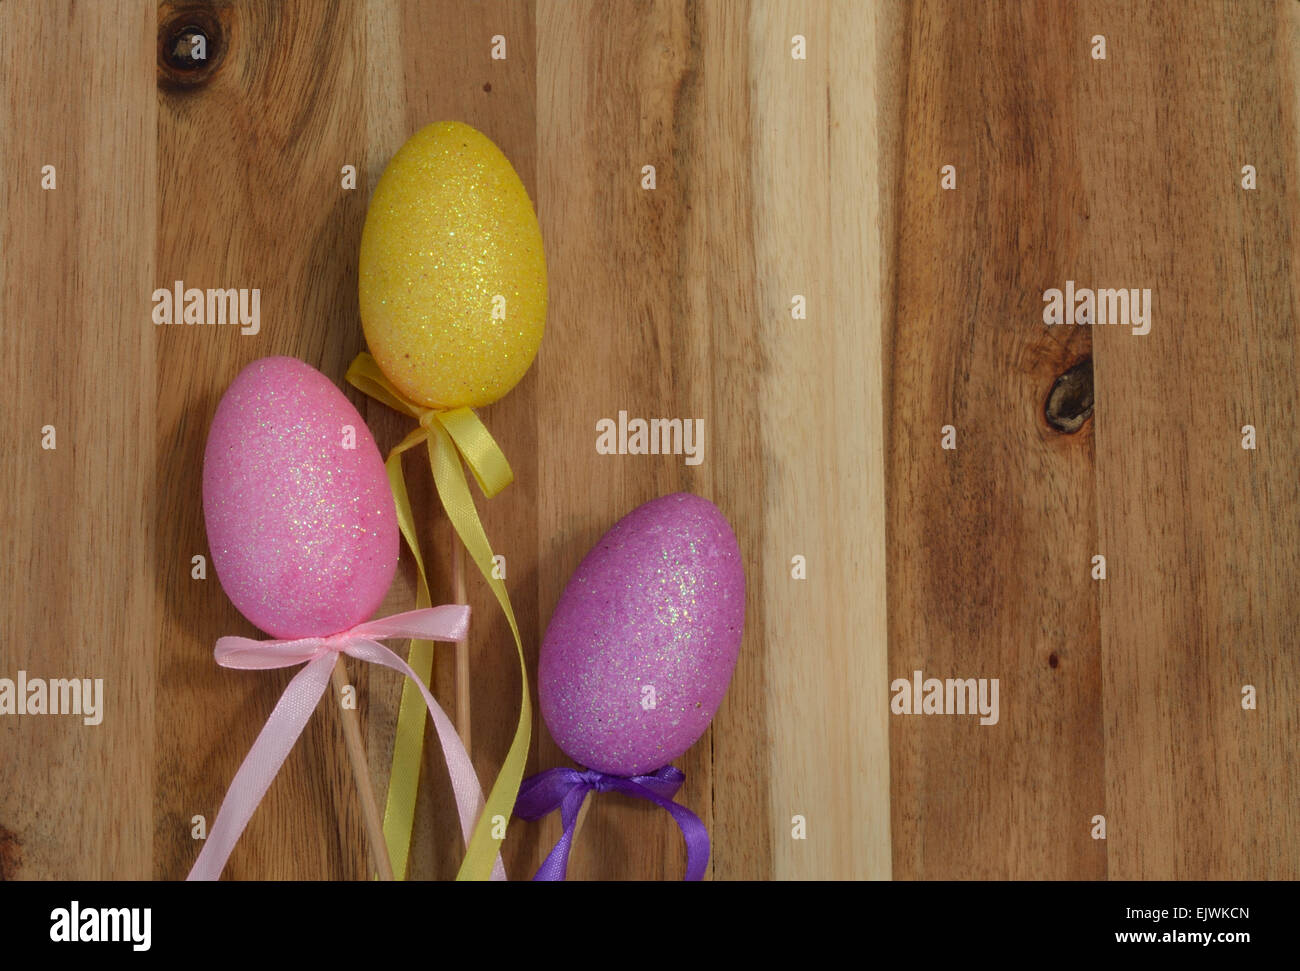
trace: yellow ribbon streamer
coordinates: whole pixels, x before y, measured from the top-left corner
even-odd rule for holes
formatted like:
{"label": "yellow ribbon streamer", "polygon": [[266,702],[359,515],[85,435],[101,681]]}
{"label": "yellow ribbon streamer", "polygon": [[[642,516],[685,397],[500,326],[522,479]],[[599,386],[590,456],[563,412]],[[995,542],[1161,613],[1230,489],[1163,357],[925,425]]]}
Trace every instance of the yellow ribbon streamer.
{"label": "yellow ribbon streamer", "polygon": [[[445,410],[427,408],[408,400],[387,380],[369,353],[362,353],[351,363],[345,380],[367,395],[417,419],[421,425],[393,449],[385,464],[396,505],[399,527],[414,556],[418,573],[417,608],[432,605],[401,464],[403,452],[427,441],[432,474],[439,497],[458,536],[495,595],[507,619],[516,643],[521,675],[520,717],[510,748],[484,805],[457,876],[457,880],[488,880],[500,845],[491,835],[493,817],[510,820],[527,759],[532,721],[526,666],[520,634],[504,582],[493,575],[493,552],[475,508],[461,461],[468,465],[485,496],[491,498],[512,482],[513,475],[506,458],[479,418],[468,408]],[[384,821],[384,833],[396,879],[405,879],[417,795],[426,713],[425,703],[414,683],[408,679],[404,684],[397,725],[392,768]],[[408,664],[428,684],[432,666],[433,642],[411,641]]]}

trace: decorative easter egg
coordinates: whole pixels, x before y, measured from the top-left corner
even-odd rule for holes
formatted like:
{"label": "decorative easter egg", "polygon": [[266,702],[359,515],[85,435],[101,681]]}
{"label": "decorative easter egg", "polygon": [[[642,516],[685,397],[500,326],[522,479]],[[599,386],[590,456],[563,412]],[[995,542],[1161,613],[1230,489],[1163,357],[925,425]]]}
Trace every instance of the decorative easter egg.
{"label": "decorative easter egg", "polygon": [[218,404],[206,445],[203,472],[203,509],[213,564],[225,593],[247,619],[277,639],[329,635],[349,628],[374,615],[391,583],[399,556],[395,507],[380,454],[361,416],[337,387],[311,366],[289,357],[267,357],[252,362],[238,374]]}
{"label": "decorative easter egg", "polygon": [[418,130],[389,161],[370,201],[360,247],[359,280],[360,313],[369,350],[387,379],[409,399],[432,408],[479,407],[501,398],[520,380],[534,359],[543,334],[547,301],[547,277],[540,226],[524,185],[502,151],[482,133],[461,122],[441,122]]}
{"label": "decorative easter egg", "polygon": [[586,556],[562,593],[539,653],[539,690],[542,715],[555,741],[573,760],[586,767],[623,777],[660,769],[687,750],[705,731],[723,698],[735,666],[743,627],[745,592],[744,574],[736,537],[722,513],[709,500],[679,492],[645,503],[616,523]]}

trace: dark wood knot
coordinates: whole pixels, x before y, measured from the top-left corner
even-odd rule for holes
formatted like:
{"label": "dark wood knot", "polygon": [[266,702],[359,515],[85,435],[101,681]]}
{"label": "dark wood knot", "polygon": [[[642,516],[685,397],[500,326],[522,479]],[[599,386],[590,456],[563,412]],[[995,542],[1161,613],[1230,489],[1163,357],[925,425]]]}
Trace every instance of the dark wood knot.
{"label": "dark wood knot", "polygon": [[1066,434],[1077,432],[1092,414],[1094,405],[1093,366],[1091,358],[1085,358],[1060,375],[1054,383],[1048,395],[1044,409],[1046,420],[1051,427]]}
{"label": "dark wood knot", "polygon": [[224,58],[228,35],[227,25],[223,21],[229,8],[216,8],[203,4],[188,3],[176,5],[165,4],[159,9],[158,32],[158,79],[160,85],[171,90],[186,90],[205,84],[214,76]]}

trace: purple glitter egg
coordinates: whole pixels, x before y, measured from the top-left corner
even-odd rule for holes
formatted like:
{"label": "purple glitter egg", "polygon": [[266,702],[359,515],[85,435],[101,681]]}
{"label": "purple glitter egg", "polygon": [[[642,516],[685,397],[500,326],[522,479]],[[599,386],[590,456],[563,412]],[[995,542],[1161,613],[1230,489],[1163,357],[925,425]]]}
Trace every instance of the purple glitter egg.
{"label": "purple glitter egg", "polygon": [[582,766],[628,777],[656,770],[681,755],[704,733],[722,700],[737,660],[744,619],[745,583],[738,542],[726,518],[711,502],[690,493],[675,493],[641,505],[614,525],[585,557],[561,595],[540,650],[539,689],[542,716],[559,747]]}
{"label": "purple glitter egg", "polygon": [[290,357],[267,357],[252,362],[238,374],[218,404],[206,445],[203,472],[203,510],[214,567],[227,596],[248,620],[277,639],[335,634],[371,617],[380,606],[393,578],[399,554],[395,506],[379,451],[361,416],[337,387],[311,366]]}

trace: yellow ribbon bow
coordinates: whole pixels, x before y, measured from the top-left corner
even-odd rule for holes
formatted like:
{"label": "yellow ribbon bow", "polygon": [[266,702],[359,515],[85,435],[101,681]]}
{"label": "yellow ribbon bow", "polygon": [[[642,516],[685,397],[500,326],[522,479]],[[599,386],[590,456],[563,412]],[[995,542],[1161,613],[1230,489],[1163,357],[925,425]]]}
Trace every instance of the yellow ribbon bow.
{"label": "yellow ribbon bow", "polygon": [[[513,474],[500,448],[475,413],[466,407],[447,410],[431,409],[409,401],[387,380],[372,357],[364,351],[351,363],[345,380],[367,395],[417,419],[421,424],[390,452],[385,465],[397,510],[398,525],[415,559],[418,573],[417,609],[432,605],[401,464],[403,453],[427,440],[434,484],[453,528],[500,603],[515,639],[521,671],[521,702],[519,723],[504,762],[484,805],[457,876],[457,880],[487,880],[500,847],[491,834],[492,820],[498,816],[509,823],[527,760],[532,720],[526,666],[520,634],[504,582],[493,575],[493,552],[475,508],[461,461],[469,466],[486,498],[493,497],[513,481]],[[426,714],[426,706],[415,683],[407,678],[401,697],[383,831],[396,879],[405,879],[416,802]],[[434,642],[412,640],[407,663],[427,684],[431,673]]]}

